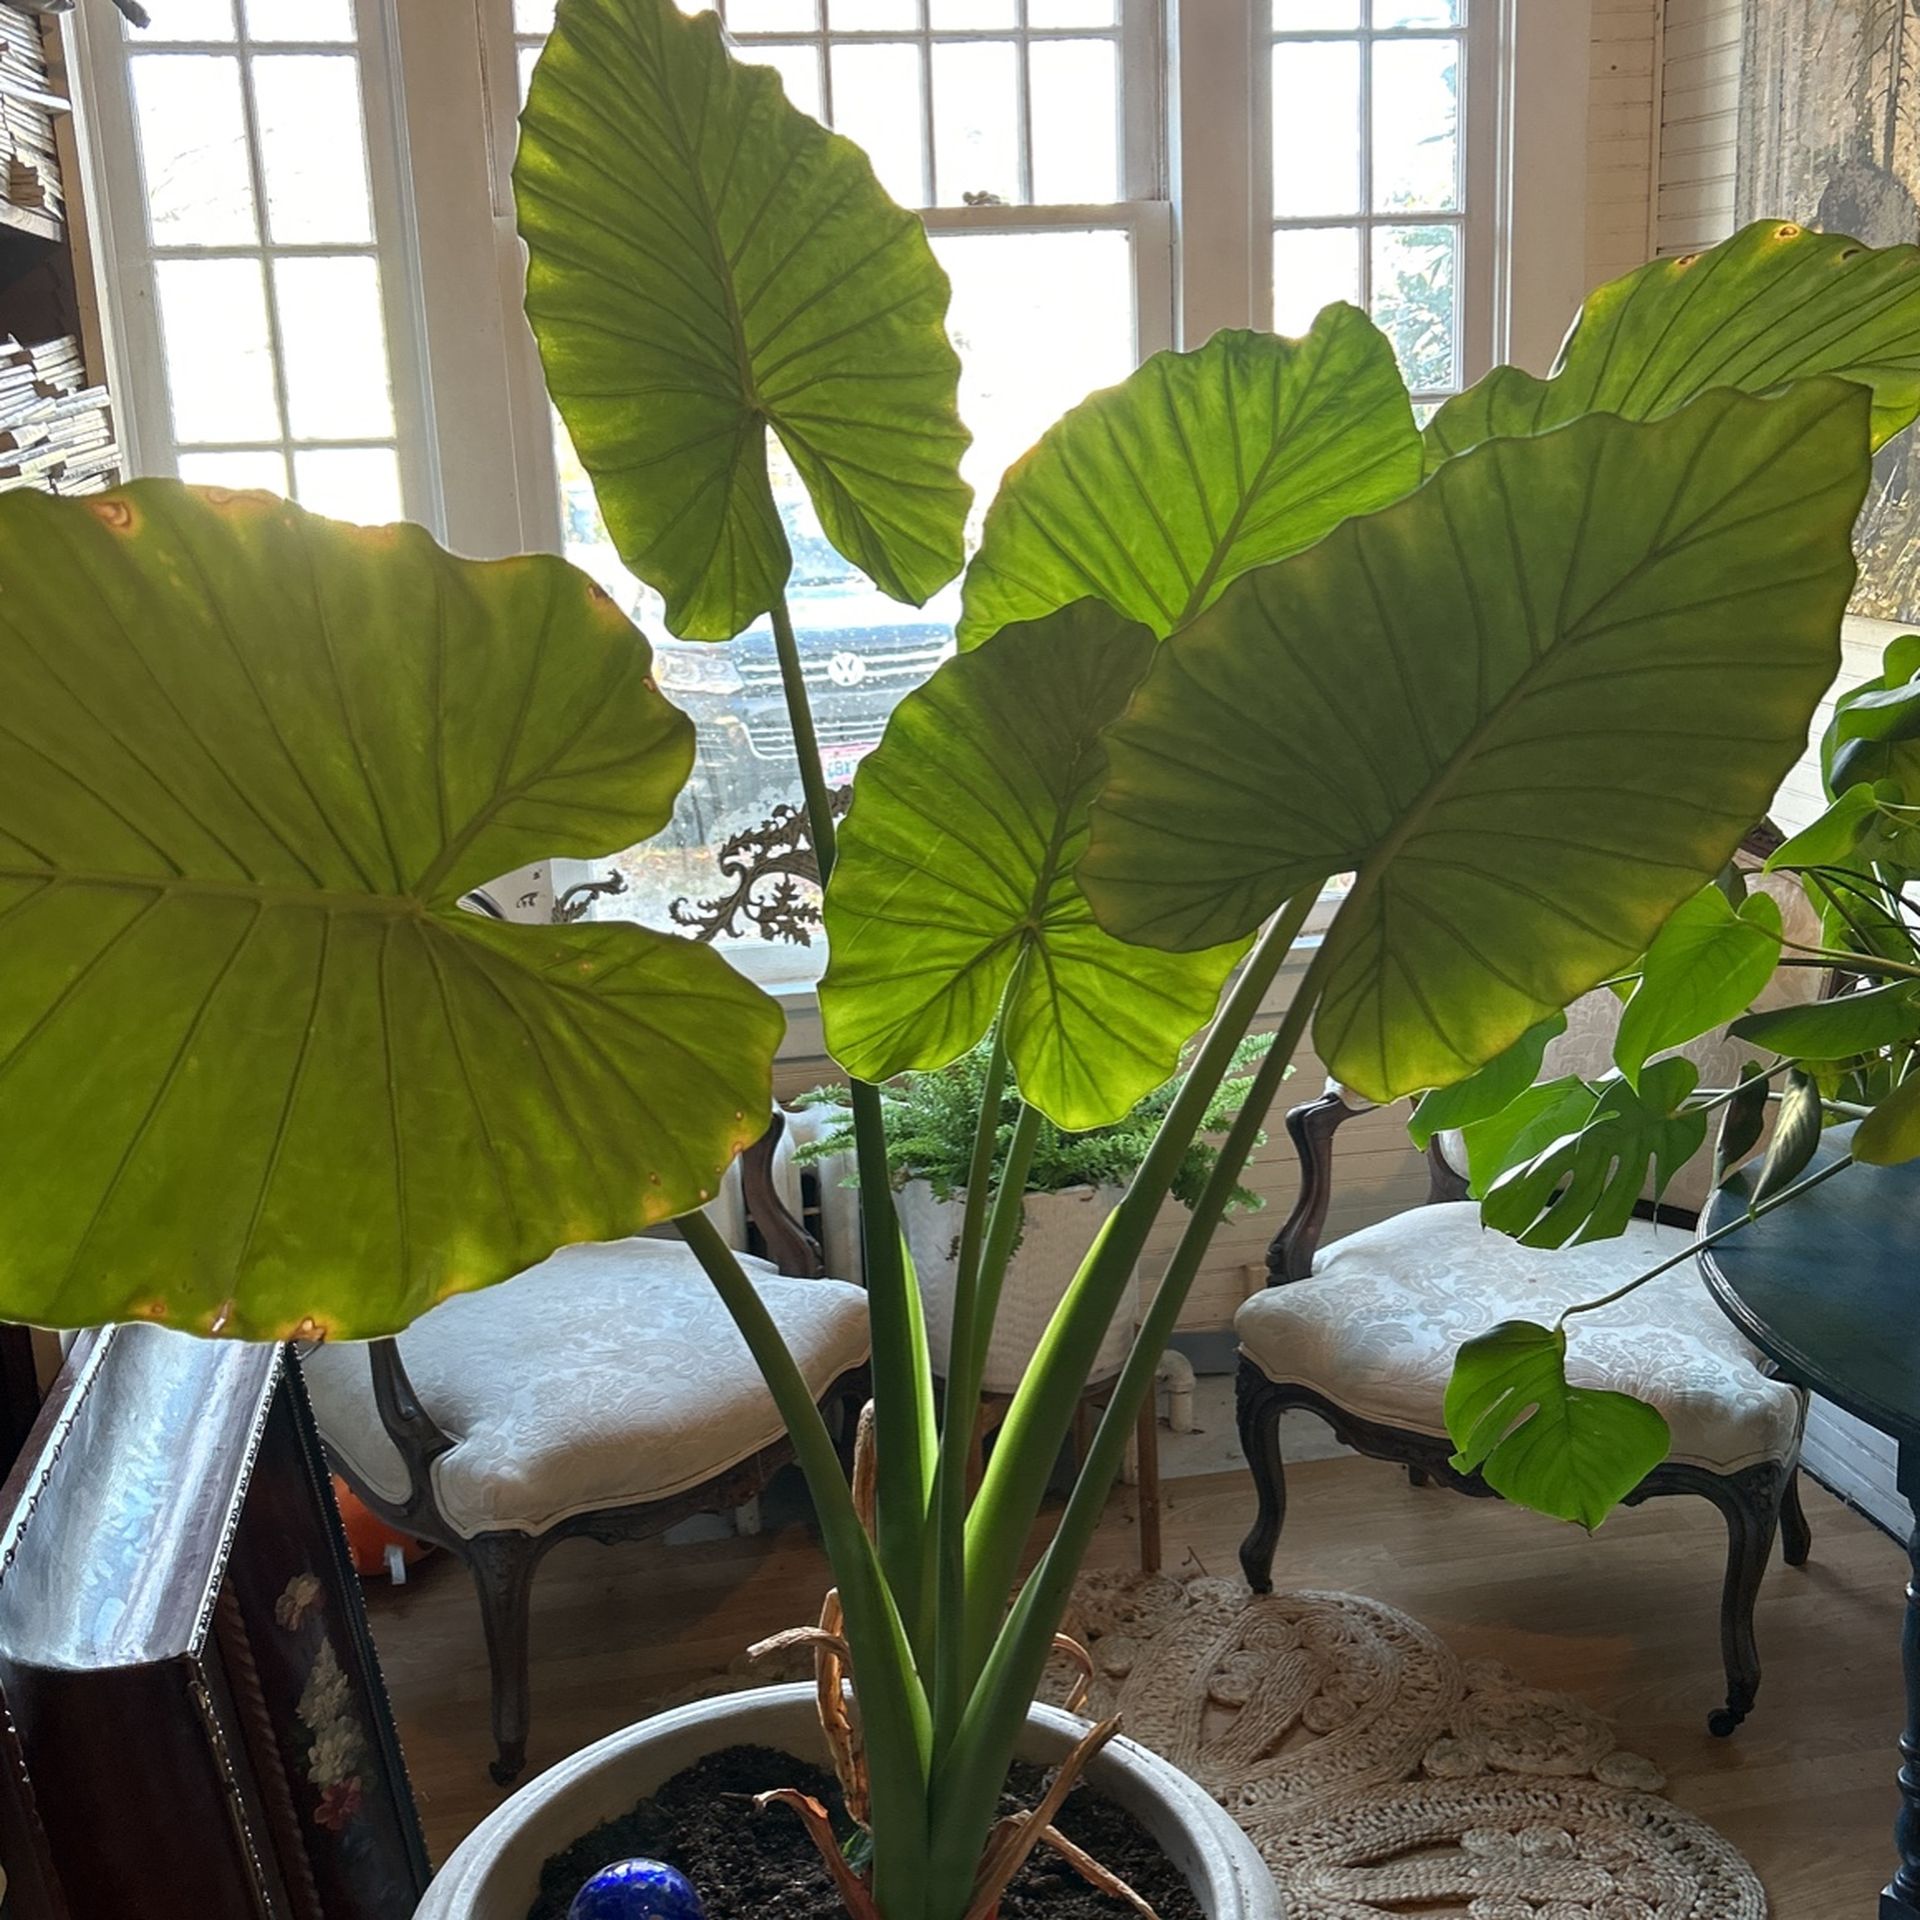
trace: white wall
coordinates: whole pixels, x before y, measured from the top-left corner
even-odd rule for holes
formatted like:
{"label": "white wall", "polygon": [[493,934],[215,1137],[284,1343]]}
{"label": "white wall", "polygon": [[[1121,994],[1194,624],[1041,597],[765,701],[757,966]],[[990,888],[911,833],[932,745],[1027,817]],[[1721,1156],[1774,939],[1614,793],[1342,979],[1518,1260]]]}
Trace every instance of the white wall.
{"label": "white wall", "polygon": [[1657,253],[1681,255],[1715,243],[1733,231],[1743,0],[1667,0],[1661,36],[1660,132],[1655,235]]}
{"label": "white wall", "polygon": [[1586,247],[1588,288],[1632,271],[1650,258],[1660,25],[1658,0],[1592,0],[1591,60],[1587,133],[1588,173]]}

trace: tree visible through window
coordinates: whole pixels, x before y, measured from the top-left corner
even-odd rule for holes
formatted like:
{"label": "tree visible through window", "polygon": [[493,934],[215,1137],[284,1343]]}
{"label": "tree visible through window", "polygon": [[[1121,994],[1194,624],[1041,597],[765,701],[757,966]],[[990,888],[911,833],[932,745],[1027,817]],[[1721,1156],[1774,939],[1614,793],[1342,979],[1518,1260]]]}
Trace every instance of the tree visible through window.
{"label": "tree visible through window", "polygon": [[1273,322],[1281,333],[1302,333],[1327,301],[1349,300],[1368,310],[1396,347],[1409,388],[1429,405],[1464,384],[1462,307],[1466,219],[1461,104],[1467,53],[1467,0],[1272,0]]}

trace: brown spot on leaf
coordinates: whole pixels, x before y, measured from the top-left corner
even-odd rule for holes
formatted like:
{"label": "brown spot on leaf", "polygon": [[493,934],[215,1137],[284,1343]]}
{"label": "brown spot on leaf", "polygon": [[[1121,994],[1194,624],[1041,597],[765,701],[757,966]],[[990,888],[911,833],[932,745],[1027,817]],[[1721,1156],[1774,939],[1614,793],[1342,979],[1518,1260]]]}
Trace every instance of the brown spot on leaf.
{"label": "brown spot on leaf", "polygon": [[130,502],[118,496],[106,496],[87,502],[87,509],[113,532],[130,533],[136,529],[136,516]]}
{"label": "brown spot on leaf", "polygon": [[1776,229],[1776,238],[1784,241],[1794,239],[1800,236],[1802,229],[1795,223],[1784,223]]}

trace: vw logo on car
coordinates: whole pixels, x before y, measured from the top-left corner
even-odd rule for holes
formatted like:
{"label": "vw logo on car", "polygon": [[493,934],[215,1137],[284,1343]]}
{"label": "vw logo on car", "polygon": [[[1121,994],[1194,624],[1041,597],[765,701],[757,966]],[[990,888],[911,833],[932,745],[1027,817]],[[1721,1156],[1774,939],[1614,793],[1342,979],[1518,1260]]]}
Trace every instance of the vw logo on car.
{"label": "vw logo on car", "polygon": [[827,664],[828,678],[834,686],[849,689],[859,686],[867,676],[866,661],[857,653],[845,649],[832,653]]}

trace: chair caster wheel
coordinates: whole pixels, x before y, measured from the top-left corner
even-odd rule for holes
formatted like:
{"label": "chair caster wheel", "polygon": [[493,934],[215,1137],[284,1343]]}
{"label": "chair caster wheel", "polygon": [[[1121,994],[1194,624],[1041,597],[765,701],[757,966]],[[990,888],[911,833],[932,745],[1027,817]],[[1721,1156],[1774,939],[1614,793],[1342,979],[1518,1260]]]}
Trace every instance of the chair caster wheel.
{"label": "chair caster wheel", "polygon": [[1712,1711],[1708,1718],[1708,1730],[1713,1737],[1725,1739],[1733,1735],[1743,1722],[1746,1715],[1729,1707],[1721,1707]]}
{"label": "chair caster wheel", "polygon": [[489,1775],[496,1785],[503,1788],[510,1787],[524,1770],[525,1764],[524,1754],[505,1758],[497,1758],[487,1764]]}

